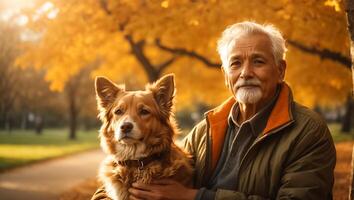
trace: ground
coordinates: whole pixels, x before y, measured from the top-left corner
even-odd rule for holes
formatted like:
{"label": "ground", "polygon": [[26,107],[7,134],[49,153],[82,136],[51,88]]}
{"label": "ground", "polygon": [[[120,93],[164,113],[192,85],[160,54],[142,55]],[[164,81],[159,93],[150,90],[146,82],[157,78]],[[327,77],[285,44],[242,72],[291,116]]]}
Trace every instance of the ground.
{"label": "ground", "polygon": [[353,142],[345,142],[341,143],[337,143],[336,145],[337,155],[337,162],[335,170],[335,182],[333,191],[334,193],[334,199],[337,200],[345,200],[349,199],[349,191],[351,175],[351,168],[352,170],[351,163],[353,146]]}
{"label": "ground", "polygon": [[[350,175],[351,167],[351,158],[353,146],[353,142],[343,142],[336,144],[337,156],[337,162],[335,170],[335,182],[334,186],[333,191],[334,200],[347,200],[349,196]],[[93,194],[97,188],[98,183],[94,180],[90,180],[85,183],[81,184],[69,191],[65,192],[62,196],[61,200],[79,200],[90,199]]]}
{"label": "ground", "polygon": [[[48,200],[57,200],[60,195],[66,191],[71,190],[84,182],[86,184],[91,181],[86,181],[92,179],[96,176],[99,163],[103,160],[105,156],[101,149],[96,149],[62,157],[48,160],[20,167],[0,173],[0,199],[9,200],[22,200],[26,199],[31,200],[43,199]],[[78,194],[84,194],[84,192],[78,192]]]}
{"label": "ground", "polygon": [[84,131],[80,129],[77,133],[77,140],[68,140],[68,129],[45,129],[41,135],[36,134],[34,131],[28,130],[14,130],[10,133],[0,129],[0,172],[41,161],[74,154],[74,153],[83,152],[92,149],[97,149],[99,146],[99,142],[97,138],[98,134],[97,130]]}
{"label": "ground", "polygon": [[60,200],[86,200],[91,199],[92,196],[97,188],[99,184],[98,183],[95,179],[94,179],[87,181],[88,182],[79,185],[71,190],[66,192],[61,195]]}

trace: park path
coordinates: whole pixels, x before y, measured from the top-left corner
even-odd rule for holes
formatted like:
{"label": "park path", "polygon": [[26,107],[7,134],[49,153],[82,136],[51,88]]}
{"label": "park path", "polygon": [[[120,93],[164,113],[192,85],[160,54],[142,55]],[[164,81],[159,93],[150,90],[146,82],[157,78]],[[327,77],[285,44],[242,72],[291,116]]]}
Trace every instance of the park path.
{"label": "park path", "polygon": [[58,199],[60,194],[86,181],[86,180],[95,178],[100,161],[104,158],[103,152],[99,149],[63,157],[26,166],[5,172],[0,175],[0,199],[3,200],[51,200]]}

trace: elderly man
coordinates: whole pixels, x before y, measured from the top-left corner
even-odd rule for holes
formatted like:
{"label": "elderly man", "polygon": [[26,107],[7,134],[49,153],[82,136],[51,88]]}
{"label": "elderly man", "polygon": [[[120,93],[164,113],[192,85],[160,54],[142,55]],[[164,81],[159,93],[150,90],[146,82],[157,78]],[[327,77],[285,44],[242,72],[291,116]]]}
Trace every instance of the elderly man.
{"label": "elderly man", "polygon": [[218,49],[222,62],[222,69],[225,79],[225,83],[233,95],[220,106],[208,112],[205,119],[197,125],[185,139],[185,148],[193,155],[195,167],[194,188],[188,188],[170,180],[157,180],[152,184],[148,185],[135,182],[130,190],[131,199],[196,199],[200,200],[221,199],[309,199],[319,200],[332,199],[333,174],[336,158],[335,147],[325,121],[315,113],[293,101],[291,90],[287,84],[283,81],[286,67],[285,55],[286,49],[284,40],[280,32],[271,25],[262,25],[251,22],[243,22],[232,25],[224,31],[218,43]]}

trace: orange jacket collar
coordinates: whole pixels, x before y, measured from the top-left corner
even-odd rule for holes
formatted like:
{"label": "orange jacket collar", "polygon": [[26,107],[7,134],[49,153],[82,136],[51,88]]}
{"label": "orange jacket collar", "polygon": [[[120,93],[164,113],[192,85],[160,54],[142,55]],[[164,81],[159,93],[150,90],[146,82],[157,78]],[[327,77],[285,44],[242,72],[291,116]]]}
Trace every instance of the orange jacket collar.
{"label": "orange jacket collar", "polygon": [[[226,132],[229,113],[231,109],[235,102],[235,98],[231,97],[219,106],[207,113],[208,118],[210,126],[211,135],[212,141],[211,140],[212,156],[211,154],[212,162],[212,170],[214,170],[216,166],[217,161],[221,153],[222,147]],[[289,86],[285,83],[283,83],[277,100],[267,122],[265,129],[263,130],[263,134],[266,134],[275,129],[287,123],[292,120],[290,105],[292,98]]]}

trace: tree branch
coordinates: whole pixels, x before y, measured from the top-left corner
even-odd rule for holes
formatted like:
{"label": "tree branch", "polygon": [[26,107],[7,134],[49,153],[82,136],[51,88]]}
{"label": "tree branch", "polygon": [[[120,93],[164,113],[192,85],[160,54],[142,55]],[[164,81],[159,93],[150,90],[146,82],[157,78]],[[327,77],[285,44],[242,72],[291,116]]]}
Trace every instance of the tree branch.
{"label": "tree branch", "polygon": [[346,9],[348,24],[348,29],[349,35],[351,39],[351,41],[354,41],[354,1],[352,0],[348,0],[346,5]]}
{"label": "tree branch", "polygon": [[[350,69],[351,67],[351,59],[337,52],[334,52],[330,50],[326,49],[319,49],[312,47],[308,47],[302,44],[292,40],[287,40],[288,44],[289,44],[298,49],[304,52],[311,54],[320,56],[323,59],[328,59],[339,63]],[[163,45],[159,39],[155,39],[155,43],[159,48],[163,50],[174,54],[188,56],[196,59],[202,62],[208,67],[220,67],[221,65],[222,64],[212,62],[198,53],[181,48],[173,48]]]}
{"label": "tree branch", "polygon": [[164,70],[174,62],[177,58],[177,56],[175,56],[173,57],[158,65],[157,64],[157,69],[159,73],[160,74],[161,74],[163,70]]}
{"label": "tree branch", "polygon": [[145,55],[143,49],[145,45],[145,41],[143,40],[141,40],[137,42],[134,41],[131,35],[127,34],[124,35],[124,36],[131,48],[131,52],[141,64],[144,69],[147,73],[151,82],[156,80],[151,80],[156,78],[154,73],[155,69],[150,61]]}
{"label": "tree branch", "polygon": [[334,52],[328,49],[318,49],[314,47],[309,47],[302,44],[296,41],[292,40],[287,40],[287,43],[300,50],[307,53],[320,56],[321,59],[328,59],[339,63],[343,65],[347,68],[350,69],[351,67],[351,59],[337,52]]}
{"label": "tree branch", "polygon": [[110,15],[113,13],[108,9],[107,0],[100,0],[100,5],[103,10],[109,15]]}
{"label": "tree branch", "polygon": [[[146,56],[143,51],[145,43],[144,39],[138,42],[134,42],[131,35],[125,33],[125,38],[131,46],[132,52],[136,57],[139,62],[140,62],[147,73],[149,77],[150,81],[152,81],[157,78],[159,78],[155,76],[159,76],[161,72],[175,61],[176,57],[174,57],[157,66],[153,66],[149,59]],[[302,44],[296,41],[292,40],[287,40],[288,44],[302,51],[303,52],[318,56],[322,59],[328,59],[339,63],[345,66],[346,68],[351,69],[351,59],[337,52],[334,52],[328,49],[318,49],[314,47],[309,47]],[[213,68],[219,68],[221,65],[221,63],[217,63],[212,61],[198,53],[194,51],[189,50],[182,48],[174,48],[166,46],[162,44],[158,37],[155,41],[156,46],[162,50],[177,55],[187,56],[196,59],[200,61],[208,67]],[[112,13],[108,8],[107,4],[107,0],[100,0],[100,4],[103,10],[109,15]],[[120,24],[119,25],[119,30],[123,32],[125,27],[129,20]]]}
{"label": "tree branch", "polygon": [[160,49],[171,53],[177,55],[181,55],[188,56],[194,58],[195,58],[203,63],[208,67],[215,68],[220,68],[221,64],[220,63],[216,63],[209,60],[203,56],[193,51],[188,50],[181,48],[174,48],[168,47],[162,44],[161,43],[160,39],[156,39],[155,42],[155,43]]}
{"label": "tree branch", "polygon": [[[174,62],[176,58],[175,56],[172,58],[156,66],[153,65],[150,61],[148,57],[146,56],[144,51],[145,41],[144,39],[139,41],[135,42],[131,34],[127,33],[124,33],[126,25],[129,23],[129,16],[124,22],[118,23],[118,30],[123,33],[125,39],[129,44],[131,48],[131,52],[139,62],[148,76],[150,82],[156,81],[160,76],[163,70],[173,63]],[[100,5],[103,10],[109,15],[113,13],[108,9],[107,0],[100,0]]]}

